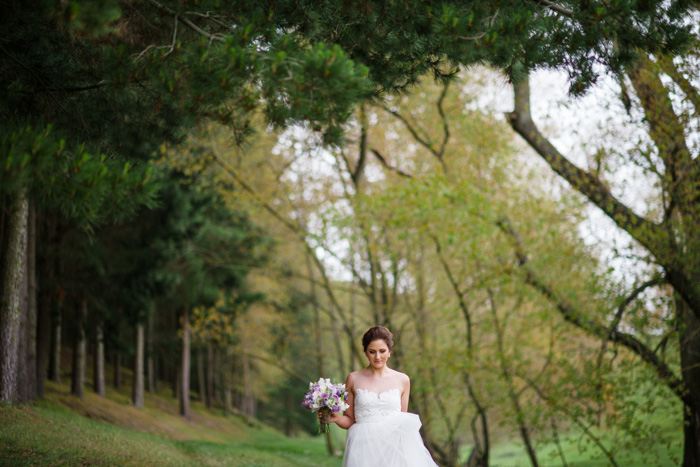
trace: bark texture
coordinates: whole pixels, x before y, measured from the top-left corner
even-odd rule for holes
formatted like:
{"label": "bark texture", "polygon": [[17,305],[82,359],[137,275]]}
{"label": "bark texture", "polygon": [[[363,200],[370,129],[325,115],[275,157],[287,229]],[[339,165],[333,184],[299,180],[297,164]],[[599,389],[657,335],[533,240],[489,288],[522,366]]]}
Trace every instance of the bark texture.
{"label": "bark texture", "polygon": [[180,413],[185,419],[189,420],[191,417],[189,392],[190,394],[190,364],[191,352],[190,335],[189,312],[187,308],[185,307],[182,314],[182,351],[181,368]]}
{"label": "bark texture", "polygon": [[156,375],[155,360],[153,340],[154,340],[154,324],[153,313],[151,312],[148,319],[148,325],[147,346],[146,350],[147,358],[147,390],[150,394],[156,391]]}
{"label": "bark texture", "polygon": [[103,327],[101,323],[97,323],[95,331],[95,344],[94,367],[94,392],[103,398],[105,395],[105,373],[104,369],[105,367],[104,338]]}
{"label": "bark texture", "polygon": [[0,402],[15,403],[17,394],[18,361],[20,321],[20,305],[22,284],[24,280],[27,242],[27,229],[28,201],[23,191],[15,196],[5,200],[4,209],[2,242],[0,252],[0,349]]}
{"label": "bark texture", "polygon": [[72,394],[82,399],[84,395],[84,388],[87,354],[87,342],[85,329],[87,317],[87,299],[83,299],[81,303],[75,330],[76,333],[73,357],[72,382]]}
{"label": "bark texture", "polygon": [[210,401],[207,397],[207,394],[205,380],[205,376],[204,349],[200,347],[197,351],[197,371],[200,402],[210,408]]}
{"label": "bark texture", "polygon": [[38,317],[37,294],[38,296],[36,261],[36,215],[33,203],[29,202],[27,233],[27,252],[26,281],[27,287],[26,291],[27,295],[26,306],[26,331],[22,334],[25,338],[25,360],[23,365],[24,369],[24,382],[23,401],[26,402],[36,399],[38,395],[37,380],[37,323]]}
{"label": "bark texture", "polygon": [[57,302],[56,307],[53,311],[51,325],[51,347],[49,371],[49,379],[56,383],[61,383],[61,356],[62,334],[62,311],[63,298],[59,291],[59,296]]}
{"label": "bark texture", "polygon": [[[43,254],[37,253],[37,305],[38,309],[37,326],[37,338],[36,349],[37,361],[36,366],[37,398],[43,398],[45,390],[45,380],[47,376],[47,367],[51,345],[51,315],[53,296],[50,289],[50,285],[53,281],[53,262],[49,261],[44,248]],[[47,244],[54,235],[55,225],[47,219],[37,218],[36,225],[41,226],[37,231],[36,245]]]}
{"label": "bark texture", "polygon": [[143,322],[139,321],[136,325],[136,334],[134,367],[133,390],[133,404],[139,408],[144,408],[144,391],[145,387],[144,374],[145,326]]}
{"label": "bark texture", "polygon": [[206,372],[207,376],[206,381],[206,387],[207,395],[206,399],[207,407],[211,408],[215,399],[215,366],[214,347],[210,342],[207,346],[207,365]]}
{"label": "bark texture", "polygon": [[688,308],[687,304],[679,297],[676,297],[676,304],[678,316],[681,321],[681,365],[682,377],[688,389],[688,398],[684,408],[684,450],[683,467],[700,467],[700,330],[700,322]]}

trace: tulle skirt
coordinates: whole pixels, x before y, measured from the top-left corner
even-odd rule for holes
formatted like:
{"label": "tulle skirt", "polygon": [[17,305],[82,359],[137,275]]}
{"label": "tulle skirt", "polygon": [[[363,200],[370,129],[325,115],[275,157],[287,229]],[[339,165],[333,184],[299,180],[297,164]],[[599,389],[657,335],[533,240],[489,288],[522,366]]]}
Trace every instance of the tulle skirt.
{"label": "tulle skirt", "polygon": [[368,417],[354,424],[349,428],[347,436],[343,467],[437,467],[421,438],[419,431],[421,424],[419,416],[412,413],[401,412],[385,416],[376,416]]}

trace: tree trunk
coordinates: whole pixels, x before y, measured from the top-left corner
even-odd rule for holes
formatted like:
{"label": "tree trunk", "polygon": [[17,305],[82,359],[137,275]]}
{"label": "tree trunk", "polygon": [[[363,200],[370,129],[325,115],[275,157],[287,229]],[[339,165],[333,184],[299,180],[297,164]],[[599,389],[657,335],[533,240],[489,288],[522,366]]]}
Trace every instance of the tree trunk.
{"label": "tree trunk", "polygon": [[181,384],[180,413],[185,419],[190,420],[191,416],[189,395],[190,389],[190,355],[191,357],[190,340],[189,311],[186,307],[183,308],[182,323],[183,328],[182,347]]}
{"label": "tree trunk", "polygon": [[[51,315],[53,295],[49,292],[53,279],[54,264],[45,252],[41,255],[37,254],[38,293],[37,341],[36,348],[37,362],[36,366],[37,398],[43,398],[45,394],[45,380],[47,376],[47,365],[51,344]],[[39,222],[42,226],[41,235],[37,235],[35,244],[46,244],[53,241],[55,233],[55,224],[46,218],[43,222]]]}
{"label": "tree trunk", "polygon": [[45,382],[47,375],[47,365],[50,347],[51,337],[51,301],[47,292],[43,289],[38,298],[37,339],[36,353],[37,357],[36,373],[37,385],[37,398],[43,398],[45,394]]}
{"label": "tree trunk", "polygon": [[210,401],[207,396],[205,380],[205,365],[204,350],[201,346],[197,351],[198,383],[199,390],[200,400],[202,404],[209,408],[210,406]]}
{"label": "tree trunk", "polygon": [[145,324],[140,320],[136,325],[136,338],[135,347],[136,353],[134,363],[134,372],[132,397],[133,403],[137,408],[144,408],[144,360],[145,338]]}
{"label": "tree trunk", "polygon": [[222,379],[222,358],[221,349],[215,347],[214,356],[214,363],[213,386],[213,391],[215,400],[219,406],[223,406]]}
{"label": "tree trunk", "polygon": [[[325,370],[323,348],[323,336],[321,330],[321,326],[320,313],[318,304],[315,284],[313,267],[311,261],[310,255],[307,251],[306,259],[308,272],[310,279],[309,283],[310,287],[310,292],[314,318],[314,338],[317,361],[317,369],[318,373],[321,377],[325,377]],[[326,444],[329,455],[334,455],[335,449],[330,431],[326,435]],[[335,341],[337,347],[338,356],[342,358],[341,341],[337,335]],[[345,366],[341,360],[341,372]],[[351,363],[350,371],[353,371]],[[353,293],[350,297],[354,298]],[[352,360],[352,351],[351,353],[351,362]]]}
{"label": "tree trunk", "polygon": [[102,397],[106,396],[105,395],[104,348],[104,336],[102,323],[98,321],[95,331],[95,342],[94,371],[93,384],[95,393]]}
{"label": "tree trunk", "polygon": [[248,356],[245,353],[242,358],[243,360],[243,389],[242,410],[247,417],[251,418],[255,418],[255,402],[252,385],[251,377],[250,360]]}
{"label": "tree trunk", "polygon": [[[476,391],[469,371],[465,370],[462,375],[470,398],[476,410],[476,414],[471,421],[471,429],[474,446],[466,463],[467,467],[484,467],[488,465],[490,446],[488,423],[486,409]],[[469,362],[473,361],[473,347],[472,316],[469,305],[466,300],[466,292],[462,290],[446,259],[443,257],[441,245],[437,238],[433,237],[436,252],[452,288],[464,318],[465,330],[465,360]],[[420,305],[417,309],[418,316],[416,320],[422,349],[425,353],[427,329],[425,315],[425,282],[422,272],[418,277],[418,289],[420,300]],[[459,456],[451,456],[451,459],[455,459]],[[450,449],[454,453],[456,449]],[[444,452],[441,457],[445,458]],[[429,375],[432,370],[428,370]]]}
{"label": "tree trunk", "polygon": [[[332,328],[332,332],[333,342],[335,346],[336,354],[336,358],[338,362],[339,367],[342,373],[348,374],[355,370],[351,368],[347,365],[345,358],[343,350],[343,341],[341,337],[341,333],[338,327],[334,323],[331,328]],[[394,360],[394,365],[398,366],[399,353],[395,353],[392,357]]]}
{"label": "tree trunk", "polygon": [[121,371],[122,363],[122,357],[121,353],[117,349],[114,353],[115,356],[114,361],[114,372],[113,376],[114,380],[113,383],[116,390],[121,390],[122,370]]}
{"label": "tree trunk", "polygon": [[75,344],[73,356],[72,381],[72,394],[82,399],[84,394],[83,390],[84,384],[86,364],[86,344],[87,342],[85,329],[87,317],[87,299],[83,299],[81,303],[80,310],[78,314],[78,319],[76,323],[76,329]]}
{"label": "tree trunk", "polygon": [[227,385],[225,389],[225,409],[224,413],[227,415],[231,414],[233,411],[233,397],[231,388]]}
{"label": "tree trunk", "polygon": [[505,381],[508,393],[512,403],[520,433],[533,467],[538,467],[539,465],[534,447],[530,438],[529,429],[526,423],[519,399],[519,394],[516,390],[512,378],[505,353],[504,338],[505,330],[501,325],[498,315],[498,311],[492,290],[488,289],[489,304],[496,333],[497,350],[498,354],[497,357],[500,363],[502,375]]}
{"label": "tree trunk", "polygon": [[154,352],[152,357],[153,369],[153,392],[157,392],[159,389],[159,381],[164,372],[161,360],[158,354]]}
{"label": "tree trunk", "polygon": [[15,386],[15,402],[25,404],[29,401],[28,387],[29,383],[29,366],[28,356],[29,348],[28,344],[29,332],[28,288],[28,258],[28,253],[24,263],[24,269],[23,278],[20,291],[19,314],[18,345],[17,352],[17,374]]}
{"label": "tree trunk", "polygon": [[212,407],[213,403],[216,399],[215,384],[215,371],[217,367],[215,363],[214,347],[210,342],[207,346],[207,378],[206,382],[207,390],[207,407],[210,408]]}
{"label": "tree trunk", "polygon": [[50,360],[49,379],[54,382],[60,384],[61,380],[61,373],[60,369],[61,361],[62,317],[64,295],[63,291],[59,291],[55,309],[53,311],[51,323],[51,349]]}
{"label": "tree trunk", "polygon": [[150,311],[148,319],[148,331],[146,343],[147,347],[146,351],[147,355],[147,389],[149,393],[154,393],[156,390],[155,359],[153,342],[154,338],[154,321],[153,310]]}
{"label": "tree trunk", "polygon": [[[320,377],[325,377],[323,346],[323,338],[321,330],[321,324],[320,313],[317,298],[313,268],[311,262],[310,253],[307,252],[306,257],[307,268],[310,280],[309,279],[310,295],[313,311],[314,320],[313,323],[313,339],[315,346],[316,361],[317,367],[317,371]],[[350,298],[354,297],[353,293]]]}
{"label": "tree trunk", "polygon": [[683,299],[676,295],[675,299],[679,320],[681,320],[681,362],[682,378],[688,389],[690,404],[686,404],[684,408],[684,448],[683,467],[700,467],[700,321],[691,311]]}
{"label": "tree trunk", "polygon": [[173,373],[174,373],[172,381],[172,385],[173,397],[178,401],[182,404],[181,399],[181,375],[180,377],[181,371],[181,364],[176,364]]}
{"label": "tree trunk", "polygon": [[0,349],[0,401],[10,403],[15,402],[18,366],[20,307],[20,299],[21,287],[24,277],[27,242],[27,226],[28,204],[24,191],[6,200],[4,206],[2,242],[0,248]]}
{"label": "tree trunk", "polygon": [[27,297],[26,336],[25,385],[26,390],[25,393],[26,401],[34,400],[38,397],[37,376],[37,322],[38,318],[37,303],[37,282],[36,259],[36,215],[33,203],[29,203],[27,234]]}

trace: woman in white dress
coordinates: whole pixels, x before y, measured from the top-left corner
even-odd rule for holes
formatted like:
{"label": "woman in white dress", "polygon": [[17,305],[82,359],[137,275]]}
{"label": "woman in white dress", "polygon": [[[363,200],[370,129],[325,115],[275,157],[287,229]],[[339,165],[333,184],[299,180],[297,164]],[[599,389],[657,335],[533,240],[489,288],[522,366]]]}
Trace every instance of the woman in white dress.
{"label": "woman in white dress", "polygon": [[392,369],[387,366],[393,344],[391,331],[383,327],[376,326],[369,329],[363,336],[362,344],[369,363],[367,367],[349,374],[346,381],[349,408],[342,414],[331,414],[330,422],[348,430],[343,467],[437,467],[420,436],[421,421],[417,414],[407,413],[410,389],[410,380],[407,375]]}

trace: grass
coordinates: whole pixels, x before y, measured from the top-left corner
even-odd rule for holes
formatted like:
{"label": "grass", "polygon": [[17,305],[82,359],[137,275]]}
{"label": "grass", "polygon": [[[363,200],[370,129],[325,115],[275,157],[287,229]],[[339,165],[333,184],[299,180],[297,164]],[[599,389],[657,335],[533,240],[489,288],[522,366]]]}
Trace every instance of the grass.
{"label": "grass", "polygon": [[[629,426],[637,431],[637,437],[633,438],[624,432],[591,428],[592,432],[612,455],[619,466],[676,466],[681,464],[683,447],[682,418],[682,411],[679,403],[663,403],[648,410],[631,410],[628,419]],[[561,435],[560,446],[568,467],[584,467],[610,466],[610,462],[603,452],[587,437],[573,431],[567,435]],[[531,462],[521,441],[514,438],[495,445],[490,453],[490,464],[494,467],[511,467],[530,466]],[[555,441],[547,439],[535,444],[539,464],[543,466],[564,466]],[[629,396],[628,401],[630,406],[643,407],[649,400],[644,388],[640,387],[637,393]]]}
{"label": "grass", "polygon": [[[87,390],[82,401],[70,394],[68,383],[59,385],[47,381],[46,398],[26,406],[0,405],[0,466],[50,465],[177,466],[201,465],[339,467],[342,459],[327,455],[324,439],[320,437],[289,438],[273,428],[254,421],[250,424],[241,416],[227,416],[207,410],[197,401],[192,401],[192,420],[188,421],[179,416],[177,403],[168,392],[146,395],[145,409],[136,409],[125,391],[108,390],[104,399]],[[615,458],[620,466],[679,466],[682,453],[681,413],[672,406],[634,414],[634,420],[644,420],[646,440],[642,446],[631,443],[626,435],[609,431],[596,433],[608,449],[614,449]],[[561,435],[561,445],[567,465],[573,467],[610,465],[609,461],[594,445],[578,434]],[[494,467],[523,467],[531,465],[523,446],[516,436],[493,444],[490,454],[490,465]],[[542,466],[563,466],[556,443],[546,439],[536,443],[538,460]],[[630,399],[643,403],[642,395]],[[336,439],[336,446],[342,446],[342,441]]]}
{"label": "grass", "polygon": [[248,425],[242,417],[218,415],[207,410],[197,403],[193,403],[192,421],[187,421],[178,415],[176,401],[163,394],[149,394],[146,398],[146,408],[138,409],[132,406],[128,395],[111,390],[104,399],[88,392],[82,401],[69,394],[68,386],[47,383],[46,399],[27,406],[0,405],[0,465],[24,466],[29,465],[145,465],[162,465],[185,466],[191,465],[280,466],[340,466],[341,458],[328,456],[323,438],[318,437],[288,438],[272,428],[258,424]]}

